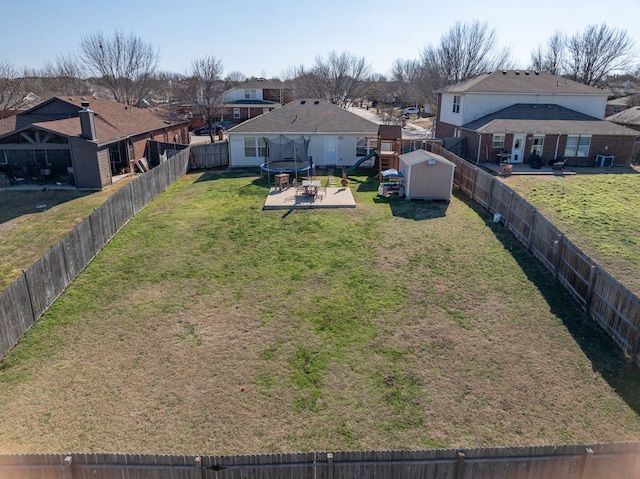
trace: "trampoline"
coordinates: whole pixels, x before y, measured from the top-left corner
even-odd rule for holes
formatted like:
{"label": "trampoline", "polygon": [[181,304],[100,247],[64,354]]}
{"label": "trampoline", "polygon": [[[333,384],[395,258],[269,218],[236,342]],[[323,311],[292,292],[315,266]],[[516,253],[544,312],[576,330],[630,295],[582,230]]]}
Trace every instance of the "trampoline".
{"label": "trampoline", "polygon": [[266,154],[264,163],[260,165],[262,172],[266,172],[270,182],[270,173],[277,174],[288,173],[297,177],[299,173],[307,172],[313,167],[307,156],[309,140],[302,136],[296,139],[291,139],[281,135],[275,138],[263,138]]}
{"label": "trampoline", "polygon": [[260,167],[263,171],[270,173],[299,173],[307,171],[311,168],[308,162],[297,161],[291,160],[276,160],[267,163],[263,163]]}

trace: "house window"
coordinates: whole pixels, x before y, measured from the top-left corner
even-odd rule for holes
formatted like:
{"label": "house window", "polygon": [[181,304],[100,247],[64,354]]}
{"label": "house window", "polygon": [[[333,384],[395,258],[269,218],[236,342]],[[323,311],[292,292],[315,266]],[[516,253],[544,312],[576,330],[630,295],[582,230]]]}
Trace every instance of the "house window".
{"label": "house window", "polygon": [[564,156],[569,158],[580,157],[584,158],[588,157],[590,146],[591,136],[568,135],[565,149]]}
{"label": "house window", "polygon": [[245,157],[266,157],[266,146],[264,138],[260,137],[245,137],[244,140]]}
{"label": "house window", "polygon": [[370,147],[368,138],[363,137],[359,137],[356,141],[356,156],[358,157],[362,157],[367,155],[370,151]]}
{"label": "house window", "polygon": [[532,139],[531,148],[530,152],[532,155],[534,154],[540,157],[542,157],[543,146],[544,140],[544,135],[534,135]]}
{"label": "house window", "polygon": [[461,96],[457,95],[454,95],[453,100],[453,113],[458,113],[460,112]]}
{"label": "house window", "polygon": [[8,163],[7,155],[6,154],[6,150],[2,150],[2,154],[0,156],[0,164],[2,164],[7,165]]}
{"label": "house window", "polygon": [[257,97],[257,90],[255,89],[245,89],[244,92],[244,98],[247,99],[256,99]]}
{"label": "house window", "polygon": [[240,117],[240,108],[234,108],[233,111],[233,118],[235,119],[239,119]]}
{"label": "house window", "polygon": [[497,149],[503,149],[504,147],[505,138],[505,134],[494,134],[493,137],[492,144],[492,148]]}

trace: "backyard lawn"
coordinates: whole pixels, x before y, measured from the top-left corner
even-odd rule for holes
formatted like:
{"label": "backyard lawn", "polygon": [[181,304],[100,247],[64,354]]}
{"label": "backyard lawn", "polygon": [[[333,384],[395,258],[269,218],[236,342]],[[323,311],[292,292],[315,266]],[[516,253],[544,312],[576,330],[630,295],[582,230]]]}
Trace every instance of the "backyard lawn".
{"label": "backyard lawn", "polygon": [[637,169],[625,168],[604,169],[598,168],[579,168],[576,176],[512,176],[504,181],[535,206],[572,241],[576,244],[595,261],[637,295],[640,295],[640,173]]}
{"label": "backyard lawn", "polygon": [[364,176],[350,177],[358,208],[339,210],[261,211],[268,187],[259,177],[243,174],[192,173],[184,177],[129,222],[0,364],[0,453],[82,451],[185,454],[244,454],[300,451],[413,449],[640,441],[640,369],[626,363],[611,341],[581,312],[541,266],[492,217],[459,194],[449,203],[377,198],[377,182]]}

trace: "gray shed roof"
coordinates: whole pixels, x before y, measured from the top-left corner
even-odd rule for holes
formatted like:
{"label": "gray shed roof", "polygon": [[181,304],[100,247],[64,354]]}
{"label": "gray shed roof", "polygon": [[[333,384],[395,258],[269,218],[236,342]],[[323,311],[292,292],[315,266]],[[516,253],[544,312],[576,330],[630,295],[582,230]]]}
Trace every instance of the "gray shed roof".
{"label": "gray shed roof", "polygon": [[450,166],[455,168],[456,164],[448,160],[440,155],[424,150],[417,150],[402,154],[400,157],[405,164],[409,165],[413,165],[421,163],[430,160],[435,160],[439,162]]}
{"label": "gray shed roof", "polygon": [[463,128],[486,134],[506,132],[533,134],[537,133],[554,134],[585,134],[637,136],[638,132],[620,125],[583,114],[555,104],[516,104],[485,116],[464,125]]}
{"label": "gray shed roof", "polygon": [[547,73],[527,70],[500,70],[494,72],[483,74],[445,88],[441,92],[456,93],[533,93],[576,94],[607,95],[606,91]]}
{"label": "gray shed roof", "polygon": [[295,100],[271,111],[244,122],[230,129],[229,134],[239,133],[246,134],[310,134],[314,133],[327,134],[361,134],[365,136],[377,136],[378,125],[327,101],[311,98],[304,98]]}

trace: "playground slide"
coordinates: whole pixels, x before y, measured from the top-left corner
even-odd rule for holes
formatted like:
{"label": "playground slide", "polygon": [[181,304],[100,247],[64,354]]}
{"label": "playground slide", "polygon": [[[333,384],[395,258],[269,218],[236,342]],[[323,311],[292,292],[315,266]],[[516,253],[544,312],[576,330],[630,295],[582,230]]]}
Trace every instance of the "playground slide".
{"label": "playground slide", "polygon": [[345,169],[345,173],[349,173],[353,171],[359,167],[362,163],[375,157],[376,153],[375,151],[371,151],[370,153],[359,160],[353,165],[350,167]]}

